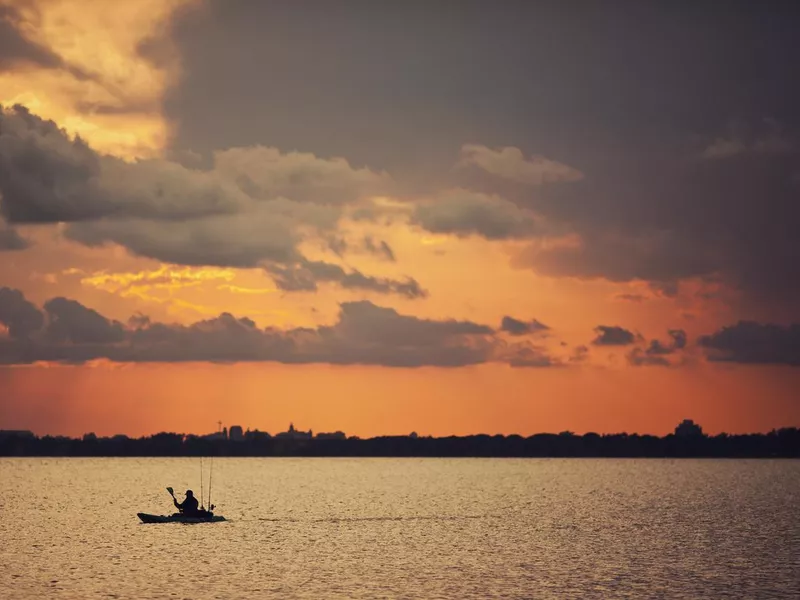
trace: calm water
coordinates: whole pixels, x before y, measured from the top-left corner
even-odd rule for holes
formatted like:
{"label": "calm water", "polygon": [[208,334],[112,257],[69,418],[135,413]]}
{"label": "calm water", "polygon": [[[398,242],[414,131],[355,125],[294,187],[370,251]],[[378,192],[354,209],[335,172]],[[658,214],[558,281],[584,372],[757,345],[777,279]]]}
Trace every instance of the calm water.
{"label": "calm water", "polygon": [[489,598],[658,597],[669,598],[800,598],[800,461],[746,461],[434,459],[253,459],[215,459],[213,500],[231,523],[140,525],[136,511],[167,514],[173,511],[165,486],[199,491],[199,461],[192,459],[0,459],[0,598]]}

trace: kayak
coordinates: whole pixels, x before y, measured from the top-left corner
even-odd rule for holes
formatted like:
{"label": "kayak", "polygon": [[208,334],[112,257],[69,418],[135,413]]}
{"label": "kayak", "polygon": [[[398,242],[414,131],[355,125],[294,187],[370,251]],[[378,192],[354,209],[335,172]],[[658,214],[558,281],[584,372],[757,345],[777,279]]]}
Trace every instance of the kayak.
{"label": "kayak", "polygon": [[166,515],[155,515],[144,513],[137,513],[137,515],[143,523],[190,523],[188,524],[198,523],[219,522],[226,521],[225,517],[211,514],[207,517],[203,516],[188,516],[180,514]]}

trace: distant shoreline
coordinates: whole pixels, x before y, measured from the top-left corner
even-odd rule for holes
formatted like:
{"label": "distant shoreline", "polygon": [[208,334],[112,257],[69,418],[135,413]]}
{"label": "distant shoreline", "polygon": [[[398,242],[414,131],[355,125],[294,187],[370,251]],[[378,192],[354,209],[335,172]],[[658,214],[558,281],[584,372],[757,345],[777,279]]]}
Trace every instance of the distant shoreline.
{"label": "distant shoreline", "polygon": [[662,437],[636,434],[540,434],[524,437],[517,435],[481,435],[441,437],[385,436],[362,439],[355,437],[331,439],[323,438],[294,439],[264,434],[260,437],[240,440],[212,439],[173,433],[163,433],[135,439],[122,436],[100,438],[90,435],[80,439],[47,436],[37,437],[27,432],[0,432],[0,457],[189,457],[212,456],[245,457],[289,457],[498,458],[800,458],[800,428],[785,428],[765,434],[721,435],[714,436],[698,435],[683,436],[671,434]]}

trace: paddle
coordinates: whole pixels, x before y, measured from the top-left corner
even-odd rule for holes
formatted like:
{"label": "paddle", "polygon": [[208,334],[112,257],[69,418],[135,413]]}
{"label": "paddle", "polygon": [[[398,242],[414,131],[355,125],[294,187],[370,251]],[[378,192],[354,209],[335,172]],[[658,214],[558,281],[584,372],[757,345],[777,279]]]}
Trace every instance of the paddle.
{"label": "paddle", "polygon": [[166,489],[173,498],[174,502],[176,505],[177,507],[177,499],[175,498],[174,491],[172,487],[167,487]]}

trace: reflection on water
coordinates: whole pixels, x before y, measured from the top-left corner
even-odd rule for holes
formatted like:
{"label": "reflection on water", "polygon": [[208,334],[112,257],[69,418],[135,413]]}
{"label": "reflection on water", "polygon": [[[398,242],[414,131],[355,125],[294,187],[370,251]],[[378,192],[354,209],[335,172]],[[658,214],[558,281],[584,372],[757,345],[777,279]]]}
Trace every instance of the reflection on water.
{"label": "reflection on water", "polygon": [[0,598],[397,598],[573,598],[656,597],[669,598],[730,597],[787,598],[800,596],[800,461],[521,459],[215,459],[213,501],[229,522],[195,525],[139,523],[135,512],[168,514],[174,510],[165,486],[199,491],[199,461],[191,459],[0,459]]}

